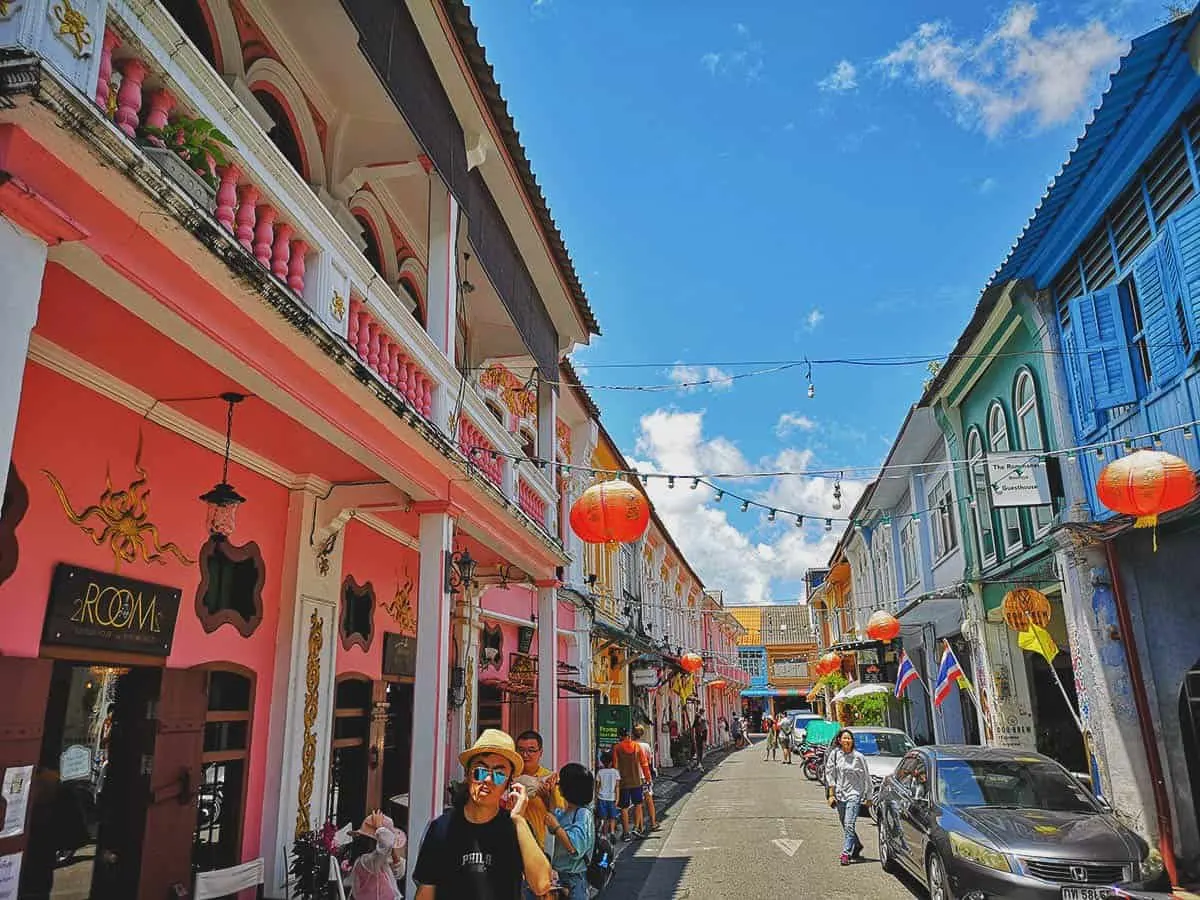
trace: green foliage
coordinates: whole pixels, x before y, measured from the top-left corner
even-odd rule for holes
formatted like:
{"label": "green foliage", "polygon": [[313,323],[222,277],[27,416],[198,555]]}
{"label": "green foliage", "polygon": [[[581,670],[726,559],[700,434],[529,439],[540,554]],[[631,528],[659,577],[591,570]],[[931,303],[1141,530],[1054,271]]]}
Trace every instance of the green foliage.
{"label": "green foliage", "polygon": [[196,174],[212,187],[216,187],[218,182],[215,167],[229,165],[226,149],[232,146],[232,141],[211,122],[204,118],[197,118],[181,115],[160,128],[146,126],[143,130],[144,134],[161,140],[167,149],[174,151]]}
{"label": "green foliage", "polygon": [[847,679],[841,672],[833,672],[821,677],[816,684],[817,687],[828,687],[831,691],[835,693],[845,687],[848,683]]}
{"label": "green foliage", "polygon": [[854,697],[846,701],[846,705],[853,711],[855,725],[866,725],[883,726],[886,721],[886,714],[888,703],[888,693],[871,693]]}

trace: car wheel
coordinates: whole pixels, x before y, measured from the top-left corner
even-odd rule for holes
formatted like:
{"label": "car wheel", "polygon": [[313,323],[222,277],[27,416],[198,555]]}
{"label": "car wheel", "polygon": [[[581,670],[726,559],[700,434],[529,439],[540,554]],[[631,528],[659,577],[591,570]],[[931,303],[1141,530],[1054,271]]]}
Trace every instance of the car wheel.
{"label": "car wheel", "polygon": [[927,862],[927,882],[930,900],[954,900],[944,862],[937,851],[932,851],[929,855]]}
{"label": "car wheel", "polygon": [[880,863],[884,872],[890,874],[897,874],[900,868],[896,862],[890,845],[891,837],[885,816],[880,816],[878,831],[878,851]]}

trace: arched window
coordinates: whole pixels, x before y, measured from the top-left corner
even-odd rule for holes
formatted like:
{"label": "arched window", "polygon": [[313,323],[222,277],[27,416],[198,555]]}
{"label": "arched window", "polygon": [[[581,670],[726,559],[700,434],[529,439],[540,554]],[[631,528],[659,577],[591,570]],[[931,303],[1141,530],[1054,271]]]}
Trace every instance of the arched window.
{"label": "arched window", "polygon": [[997,552],[990,496],[990,485],[982,441],[978,430],[973,428],[968,434],[967,447],[972,494],[970,505],[980,559],[982,568],[996,562]]}
{"label": "arched window", "polygon": [[379,242],[374,228],[365,216],[355,213],[354,218],[361,228],[365,246],[362,250],[364,257],[377,274],[383,275],[382,255]]}
{"label": "arched window", "polygon": [[269,133],[270,139],[299,174],[304,178],[308,178],[301,144],[289,114],[274,94],[262,89],[253,91],[253,95],[259,102],[275,124]]}
{"label": "arched window", "polygon": [[879,601],[881,605],[893,604],[898,598],[896,589],[894,567],[891,555],[891,545],[892,537],[890,525],[881,525],[876,528],[872,541],[876,572],[876,580],[879,592]]}
{"label": "arched window", "polygon": [[162,5],[212,67],[219,71],[219,64],[215,50],[215,41],[206,12],[199,0],[162,0]]}
{"label": "arched window", "polygon": [[[988,411],[989,450],[999,453],[1007,452],[1012,449],[1007,420],[1004,410],[999,402],[994,400]],[[1019,511],[1012,507],[1005,507],[1000,510],[1001,518],[1003,547],[1006,555],[1021,548],[1022,540]]]}
{"label": "arched window", "polygon": [[204,872],[230,867],[242,861],[242,831],[254,695],[254,684],[250,673],[223,669],[213,669],[208,672],[208,709],[205,722],[200,783],[196,792],[197,816],[193,842],[192,864],[195,871]]}
{"label": "arched window", "polygon": [[[1026,368],[1018,373],[1014,387],[1014,400],[1018,435],[1022,450],[1045,450],[1045,437],[1042,430],[1036,386],[1032,373]],[[1047,530],[1053,522],[1053,509],[1050,504],[1033,507],[1031,514],[1035,533],[1040,534]]]}

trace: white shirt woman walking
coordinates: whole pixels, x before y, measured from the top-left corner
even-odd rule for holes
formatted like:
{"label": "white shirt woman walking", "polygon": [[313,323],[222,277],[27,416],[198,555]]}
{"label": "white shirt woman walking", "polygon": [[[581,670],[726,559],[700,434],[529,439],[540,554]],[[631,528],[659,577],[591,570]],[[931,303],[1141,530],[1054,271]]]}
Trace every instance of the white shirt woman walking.
{"label": "white shirt woman walking", "polygon": [[859,858],[864,846],[856,833],[856,824],[862,802],[868,798],[871,782],[867,761],[863,754],[855,749],[854,733],[844,728],[837,736],[834,749],[830,751],[826,762],[825,777],[829,805],[836,808],[845,833],[840,863],[844,866]]}

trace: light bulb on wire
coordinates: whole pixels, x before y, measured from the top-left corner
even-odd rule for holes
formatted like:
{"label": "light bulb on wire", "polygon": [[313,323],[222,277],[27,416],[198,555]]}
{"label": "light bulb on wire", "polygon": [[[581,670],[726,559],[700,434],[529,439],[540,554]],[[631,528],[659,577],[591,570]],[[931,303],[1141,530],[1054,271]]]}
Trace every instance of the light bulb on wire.
{"label": "light bulb on wire", "polygon": [[749,501],[743,500],[740,510],[743,513],[748,511],[749,507]]}
{"label": "light bulb on wire", "polygon": [[840,483],[840,480],[835,482],[833,490],[833,497],[832,508],[835,510],[840,510],[842,506],[841,500],[842,496],[842,491]]}
{"label": "light bulb on wire", "polygon": [[776,519],[776,509],[770,509],[768,515],[768,521],[773,523]]}
{"label": "light bulb on wire", "polygon": [[669,489],[673,489],[675,485],[675,476],[671,475],[668,478],[668,483],[667,485]]}
{"label": "light bulb on wire", "polygon": [[690,486],[692,490],[696,490],[700,483],[700,478],[693,478]]}

